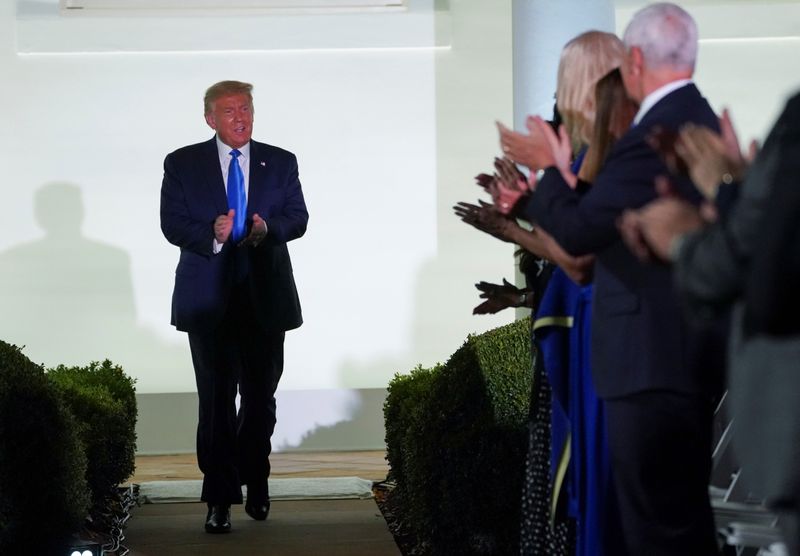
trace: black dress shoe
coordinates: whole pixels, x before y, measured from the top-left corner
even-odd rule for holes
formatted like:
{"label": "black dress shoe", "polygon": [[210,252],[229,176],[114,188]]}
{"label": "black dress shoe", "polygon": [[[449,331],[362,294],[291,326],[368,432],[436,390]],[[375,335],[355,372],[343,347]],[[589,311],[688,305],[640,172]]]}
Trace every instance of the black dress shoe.
{"label": "black dress shoe", "polygon": [[245,510],[248,515],[255,520],[261,521],[266,520],[270,510],[270,503],[268,499],[265,503],[250,502],[248,501],[245,505]]}
{"label": "black dress shoe", "polygon": [[208,512],[205,524],[205,528],[206,532],[215,534],[222,533],[227,533],[231,531],[230,510],[230,505],[228,504],[213,505],[209,504],[208,508]]}

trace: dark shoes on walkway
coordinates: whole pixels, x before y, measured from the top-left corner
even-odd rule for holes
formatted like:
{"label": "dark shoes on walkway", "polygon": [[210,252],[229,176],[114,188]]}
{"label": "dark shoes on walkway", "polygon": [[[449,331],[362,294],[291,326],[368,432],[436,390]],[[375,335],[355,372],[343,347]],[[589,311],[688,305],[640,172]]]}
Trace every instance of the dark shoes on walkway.
{"label": "dark shoes on walkway", "polygon": [[265,503],[252,502],[248,501],[245,505],[245,510],[248,515],[255,520],[261,521],[266,520],[270,510],[270,503],[268,499]]}
{"label": "dark shoes on walkway", "polygon": [[230,532],[231,528],[230,513],[230,505],[228,504],[223,505],[209,504],[208,507],[208,512],[205,524],[205,529],[207,533],[217,534]]}
{"label": "dark shoes on walkway", "polygon": [[[229,504],[208,504],[208,512],[205,523],[205,531],[212,534],[227,533],[231,531],[231,513]],[[265,503],[249,502],[245,503],[245,511],[253,520],[263,521],[267,519],[270,509],[270,503],[268,499]]]}

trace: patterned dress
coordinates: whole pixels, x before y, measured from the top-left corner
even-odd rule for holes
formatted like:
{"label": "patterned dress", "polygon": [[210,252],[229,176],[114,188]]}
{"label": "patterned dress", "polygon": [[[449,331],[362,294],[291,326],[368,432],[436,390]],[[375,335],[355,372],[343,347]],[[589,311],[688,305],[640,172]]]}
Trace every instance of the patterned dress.
{"label": "patterned dress", "polygon": [[[611,469],[603,404],[594,391],[591,374],[590,349],[592,286],[580,286],[572,282],[560,268],[550,272],[538,295],[535,316],[532,320],[533,386],[529,427],[529,442],[522,505],[520,553],[525,556],[613,556],[621,551],[621,531],[611,487]],[[576,175],[586,153],[584,149],[573,163],[572,170]],[[578,188],[585,191],[590,184],[581,183]]]}
{"label": "patterned dress", "polygon": [[[551,510],[552,490],[551,469],[551,388],[544,367],[533,327],[531,331],[532,350],[532,370],[533,376],[528,429],[528,446],[521,504],[520,554],[524,556],[567,556],[572,553],[572,528],[568,520],[561,518],[553,520]],[[538,260],[531,270],[525,273],[529,288],[533,291],[536,304],[542,297],[554,268],[552,264]]]}

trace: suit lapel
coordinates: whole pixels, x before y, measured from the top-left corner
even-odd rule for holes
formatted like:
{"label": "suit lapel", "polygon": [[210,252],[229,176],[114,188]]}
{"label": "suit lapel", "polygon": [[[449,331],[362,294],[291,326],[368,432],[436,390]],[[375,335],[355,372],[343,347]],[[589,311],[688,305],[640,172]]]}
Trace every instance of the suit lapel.
{"label": "suit lapel", "polygon": [[206,178],[206,182],[207,194],[212,198],[218,214],[226,214],[228,211],[228,205],[225,187],[219,160],[219,156],[216,144],[216,139],[215,137],[204,144],[202,160],[203,169],[202,173]]}
{"label": "suit lapel", "polygon": [[263,145],[251,140],[250,172],[249,179],[248,202],[248,215],[251,216],[255,212],[254,207],[261,207],[261,201],[267,190],[270,170],[268,156],[268,149]]}

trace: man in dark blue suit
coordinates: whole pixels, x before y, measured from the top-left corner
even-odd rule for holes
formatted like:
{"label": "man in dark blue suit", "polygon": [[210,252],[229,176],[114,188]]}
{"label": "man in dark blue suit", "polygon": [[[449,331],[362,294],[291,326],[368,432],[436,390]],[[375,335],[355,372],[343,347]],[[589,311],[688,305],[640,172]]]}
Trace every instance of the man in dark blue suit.
{"label": "man in dark blue suit", "polygon": [[[750,496],[760,499],[777,514],[789,554],[800,556],[800,375],[797,364],[800,359],[800,289],[800,189],[797,184],[800,166],[800,93],[789,99],[760,152],[746,172],[747,160],[740,150],[729,120],[722,120],[729,139],[715,138],[701,129],[684,130],[680,139],[688,169],[718,201],[725,185],[733,185],[733,200],[727,212],[719,210],[719,217],[710,221],[696,208],[675,197],[663,197],[638,210],[626,213],[622,228],[624,236],[633,251],[672,263],[677,289],[698,319],[733,305],[728,382],[731,414],[734,422],[733,447],[741,469],[738,483],[744,483]],[[744,178],[740,183],[719,183],[722,178]]]}
{"label": "man in dark blue suit", "polygon": [[[204,477],[201,499],[209,505],[205,528],[210,534],[230,531],[230,505],[243,502],[241,485],[247,485],[246,512],[255,520],[266,520],[270,507],[268,487],[270,440],[276,422],[274,394],[283,369],[283,346],[285,331],[301,326],[302,316],[286,242],[303,236],[309,218],[299,180],[296,157],[288,151],[252,140],[253,109],[251,84],[225,80],[210,87],[205,96],[205,120],[217,134],[209,141],[181,148],[166,156],[161,194],[161,228],[167,240],[181,248],[172,302],[172,324],[179,330],[188,332],[199,398],[199,422],[197,432],[197,460]],[[241,397],[238,413],[235,404],[237,390]]]}
{"label": "man in dark blue suit", "polygon": [[[626,55],[621,69],[627,93],[641,106],[631,129],[617,142],[591,189],[582,197],[572,190],[554,167],[547,169],[525,209],[526,215],[554,237],[570,255],[596,254],[591,348],[595,390],[605,400],[613,478],[621,514],[625,544],[630,555],[707,555],[717,553],[713,520],[707,491],[711,461],[711,427],[713,397],[719,387],[719,369],[701,363],[705,339],[685,325],[673,287],[671,271],[667,266],[642,263],[624,246],[615,223],[625,209],[640,207],[656,197],[654,178],[668,172],[659,156],[648,144],[647,136],[659,129],[673,132],[688,121],[718,129],[717,117],[691,81],[698,44],[696,25],[689,14],[673,4],[655,4],[638,11],[624,33]],[[675,183],[677,193],[697,204],[702,197],[689,180]]]}

